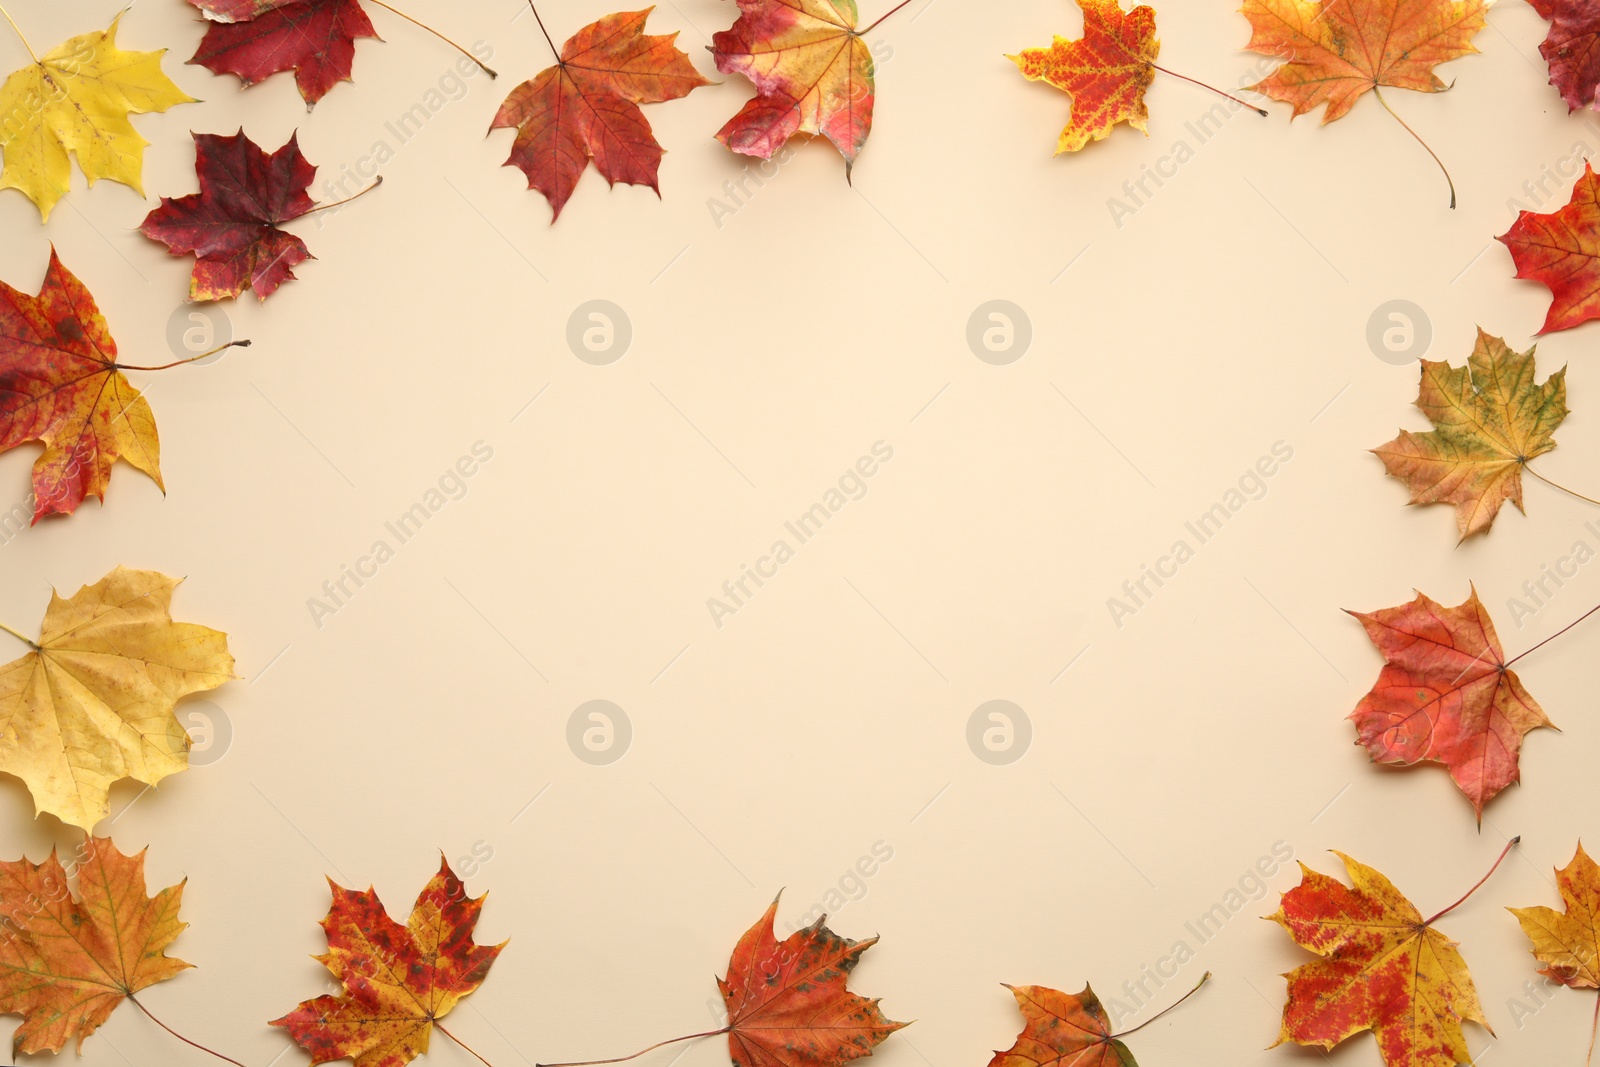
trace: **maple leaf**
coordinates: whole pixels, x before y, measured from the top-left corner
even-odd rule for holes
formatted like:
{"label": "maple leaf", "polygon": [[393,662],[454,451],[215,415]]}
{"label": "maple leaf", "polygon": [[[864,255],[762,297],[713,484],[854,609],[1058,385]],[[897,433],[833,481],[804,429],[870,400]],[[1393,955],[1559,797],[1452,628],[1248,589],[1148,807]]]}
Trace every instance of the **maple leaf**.
{"label": "maple leaf", "polygon": [[1121,1038],[1152,1023],[1192,995],[1211,977],[1208,971],[1193,989],[1176,1003],[1124,1034],[1112,1034],[1110,1023],[1102,1004],[1088,985],[1080,994],[1070,994],[1044,986],[1005,986],[1015,997],[1026,1024],[1011,1049],[996,1052],[988,1067],[1137,1067],[1137,1062]]}
{"label": "maple leaf", "polygon": [[293,267],[312,257],[302,239],[278,227],[315,209],[307,190],[317,171],[302,155],[296,136],[270,156],[241,132],[231,137],[195,133],[196,168],[202,192],[175,200],[166,198],[146,218],[140,230],[147,237],[165,244],[174,255],[197,255],[189,289],[191,300],[217,300],[239,296],[248,287],[263,301],[294,276]]}
{"label": "maple leaf", "polygon": [[190,967],[163,952],[187,925],[178,919],[184,883],[161,890],[152,898],[146,892],[143,852],[125,857],[110,840],[90,837],[73,863],[79,894],[75,901],[68,889],[68,872],[54,852],[40,865],[28,861],[0,862],[0,910],[8,917],[0,944],[0,1013],[25,1016],[13,1039],[13,1055],[60,1050],[73,1039],[80,1053],[83,1041],[104,1023],[123,1000]]}
{"label": "maple leaf", "polygon": [[293,70],[298,89],[309,107],[316,105],[340,81],[351,81],[356,39],[379,37],[358,0],[189,0],[213,17],[194,56],[189,60],[218,74],[234,74],[248,87],[276,73]]}
{"label": "maple leaf", "polygon": [[732,27],[713,36],[712,50],[719,72],[741,74],[753,82],[758,92],[716,135],[724,145],[736,152],[769,160],[796,134],[825,136],[845,157],[847,178],[871,131],[875,100],[875,65],[863,31],[856,30],[858,11],[855,0],[738,0],[741,15]]}
{"label": "maple leaf", "polygon": [[511,90],[489,128],[518,130],[506,165],[522,169],[531,187],[544,194],[553,209],[552,222],[559,216],[591,158],[609,184],[623,183],[648,186],[659,194],[658,171],[663,152],[639,104],[679,99],[707,82],[675,43],[678,35],[646,35],[642,29],[653,8],[609,15],[579,30],[558,52],[558,63]]}
{"label": "maple leaf", "polygon": [[104,499],[114,459],[123,458],[164,488],[159,467],[159,441],[153,415],[144,397],[129,384],[116,360],[117,347],[87,288],[62,265],[54,250],[39,296],[33,298],[0,281],[0,452],[30,441],[42,441],[46,447],[33,466],[34,521],[49,514],[71,514],[87,495]]}
{"label": "maple leaf", "polygon": [[1455,368],[1445,362],[1421,361],[1421,383],[1416,405],[1436,427],[1432,432],[1418,434],[1403,430],[1396,439],[1374,450],[1389,474],[1405,482],[1412,492],[1411,504],[1450,503],[1456,508],[1460,538],[1488,530],[1506,500],[1524,512],[1522,474],[1529,461],[1557,447],[1552,435],[1570,413],[1566,405],[1565,367],[1538,384],[1533,349],[1521,354],[1481,330],[1467,367]]}
{"label": "maple leaf", "polygon": [[1559,89],[1571,112],[1594,104],[1596,89],[1600,84],[1600,9],[1591,2],[1568,0],[1529,0],[1541,17],[1551,22],[1550,32],[1540,46],[1541,54],[1548,64],[1551,84]]}
{"label": "maple leaf", "polygon": [[827,928],[823,917],[779,943],[774,936],[774,921],[778,904],[775,899],[762,918],[740,939],[731,955],[727,975],[717,983],[727,1005],[730,1052],[734,1067],[790,1067],[798,1061],[830,1067],[867,1055],[893,1032],[909,1024],[891,1021],[879,1010],[877,1000],[861,997],[845,989],[848,977],[864,952],[878,941],[876,937],[859,942],[840,937]]}
{"label": "maple leaf", "polygon": [[[1556,871],[1557,886],[1566,908],[1564,914],[1547,907],[1507,908],[1516,917],[1532,945],[1532,953],[1543,966],[1539,973],[1570,988],[1579,989],[1600,989],[1600,869],[1586,853],[1580,842],[1568,867]],[[1586,1064],[1592,1057],[1594,1039],[1592,1035]],[[1600,1004],[1596,1004],[1596,1024],[1600,1026]]]}
{"label": "maple leaf", "polygon": [[1450,609],[1419,593],[1409,604],[1368,614],[1352,612],[1386,660],[1377,682],[1349,717],[1356,725],[1359,740],[1374,762],[1407,767],[1424,761],[1444,763],[1458,787],[1472,803],[1480,821],[1485,804],[1507,786],[1519,780],[1518,756],[1523,737],[1535,728],[1554,727],[1507,662],[1495,629],[1474,588],[1467,602]]}
{"label": "maple leaf", "polygon": [[65,600],[54,592],[36,641],[4,627],[33,647],[31,653],[0,667],[0,770],[23,779],[39,810],[88,831],[107,813],[108,786],[125,776],[152,786],[187,767],[190,739],[172,709],[184,696],[216,688],[235,676],[225,634],[206,627],[172,621],[169,604],[179,581],[158,573],[121,567]]}
{"label": "maple leaf", "polygon": [[159,63],[166,50],[147,52],[122,51],[114,43],[120,16],[104,31],[77,35],[10,75],[0,87],[0,148],[4,157],[0,188],[16,188],[32,199],[45,220],[70,187],[70,155],[75,157],[90,186],[102,178],[128,185],[143,196],[142,169],[145,141],[133,127],[129,115],[164,111],[176,105],[194,101],[164,74]]}
{"label": "maple leaf", "polygon": [[353,1059],[357,1067],[401,1067],[428,1050],[431,1034],[441,1020],[465,997],[476,990],[505,945],[479,946],[472,938],[486,895],[471,899],[446,860],[419,896],[406,926],[391,920],[373,889],[356,893],[329,881],[333,900],[323,923],[329,951],[317,958],[341,984],[346,992],[306,1001],[270,1024],[282,1028],[319,1064],[341,1059]]}
{"label": "maple leaf", "polygon": [[1466,1021],[1476,1022],[1491,1032],[1469,972],[1456,943],[1432,927],[1435,922],[1467,898],[1426,920],[1383,874],[1337,851],[1352,883],[1348,886],[1301,863],[1302,883],[1283,894],[1280,910],[1269,918],[1284,928],[1296,943],[1322,958],[1288,972],[1288,994],[1277,1044],[1292,1042],[1329,1049],[1362,1030],[1372,1030],[1387,1067],[1451,1067],[1472,1062],[1461,1026]]}
{"label": "maple leaf", "polygon": [[1567,329],[1600,316],[1600,183],[1591,164],[1586,162],[1585,173],[1576,180],[1569,203],[1547,215],[1523,210],[1508,231],[1496,238],[1508,247],[1516,267],[1516,278],[1540,281],[1552,291],[1553,300],[1540,334]]}
{"label": "maple leaf", "polygon": [[1029,49],[1009,57],[1030,81],[1044,81],[1071,95],[1071,116],[1058,141],[1057,154],[1080,150],[1092,140],[1105,139],[1119,121],[1147,134],[1148,111],[1143,96],[1153,81],[1160,48],[1153,9],[1141,5],[1125,13],[1116,0],[1078,0],[1083,16],[1083,37],[1076,41],[1057,36],[1050,48]]}

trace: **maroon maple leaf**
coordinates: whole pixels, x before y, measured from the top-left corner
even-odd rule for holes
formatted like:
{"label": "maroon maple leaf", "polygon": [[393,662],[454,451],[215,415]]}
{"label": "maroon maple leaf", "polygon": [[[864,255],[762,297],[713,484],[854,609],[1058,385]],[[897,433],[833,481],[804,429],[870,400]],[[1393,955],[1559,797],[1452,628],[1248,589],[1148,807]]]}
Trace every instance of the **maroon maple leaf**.
{"label": "maroon maple leaf", "polygon": [[1593,104],[1600,81],[1600,6],[1592,0],[1529,0],[1539,15],[1553,24],[1540,50],[1549,67],[1550,83],[1558,88],[1572,111]]}
{"label": "maroon maple leaf", "polygon": [[195,133],[197,170],[201,192],[174,200],[166,198],[145,219],[140,231],[151,239],[165,244],[174,255],[196,255],[189,296],[194,300],[219,300],[238,296],[248,287],[263,301],[284,282],[294,278],[293,267],[312,257],[302,239],[277,227],[306,214],[317,206],[306,192],[317,171],[301,153],[296,136],[270,156],[240,132],[230,137]]}
{"label": "maroon maple leaf", "polygon": [[294,70],[298,89],[310,108],[322,99],[339,81],[350,81],[356,39],[379,37],[358,0],[188,0],[211,18],[205,36],[191,61],[219,74],[234,73],[247,87],[281,71]]}

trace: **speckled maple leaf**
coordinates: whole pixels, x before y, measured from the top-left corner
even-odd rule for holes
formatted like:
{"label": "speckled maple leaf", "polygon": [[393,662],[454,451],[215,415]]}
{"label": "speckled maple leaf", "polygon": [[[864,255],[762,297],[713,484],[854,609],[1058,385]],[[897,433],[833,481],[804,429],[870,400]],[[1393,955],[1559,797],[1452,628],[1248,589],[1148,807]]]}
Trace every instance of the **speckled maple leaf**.
{"label": "speckled maple leaf", "polygon": [[1590,0],[1528,0],[1540,16],[1551,23],[1550,31],[1540,46],[1541,55],[1547,61],[1551,84],[1557,87],[1572,112],[1595,103],[1596,87],[1600,85],[1600,6]]}

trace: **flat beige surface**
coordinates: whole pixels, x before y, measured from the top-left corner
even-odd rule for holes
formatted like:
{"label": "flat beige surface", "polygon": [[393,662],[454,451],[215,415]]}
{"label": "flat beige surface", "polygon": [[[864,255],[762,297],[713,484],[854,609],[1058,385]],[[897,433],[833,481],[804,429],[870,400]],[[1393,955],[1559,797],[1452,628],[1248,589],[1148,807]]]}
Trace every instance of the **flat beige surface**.
{"label": "flat beige surface", "polygon": [[[1478,324],[1525,347],[1547,304],[1496,242],[1525,183],[1600,142],[1600,121],[1569,118],[1536,53],[1545,27],[1524,3],[1499,4],[1448,94],[1390,98],[1454,168],[1462,205],[1452,213],[1435,165],[1370,98],[1334,126],[1235,113],[1203,144],[1190,130],[1215,100],[1181,80],[1157,77],[1149,140],[1126,128],[1075,158],[1051,159],[1067,99],[1022,79],[1002,54],[1080,31],[1066,0],[920,1],[872,34],[882,57],[877,127],[849,186],[831,149],[809,143],[732,213],[710,207],[746,165],[709,138],[749,94],[737,78],[647,112],[666,147],[662,199],[586,174],[558,226],[485,131],[502,95],[550,60],[520,2],[411,1],[411,13],[492,48],[502,79],[472,78],[405,144],[388,128],[454,68],[447,48],[376,10],[387,44],[361,43],[355,73],[308,117],[287,76],[250,91],[184,63],[201,30],[180,0],[143,0],[123,21],[124,48],[173,47],[166,69],[204,103],[141,119],[151,197],[195,190],[189,130],[248,133],[271,149],[294,131],[327,179],[389,144],[383,189],[339,214],[294,224],[318,258],[264,307],[249,297],[224,311],[252,347],[208,366],[139,377],[160,422],[169,495],[121,465],[107,504],[8,538],[0,550],[0,618],[29,627],[48,601],[124,563],[185,575],[177,614],[230,631],[245,680],[213,695],[233,734],[226,755],[143,796],[125,784],[112,796],[118,844],[149,849],[153,885],[189,878],[179,955],[201,966],[145,998],[168,1023],[257,1067],[306,1062],[263,1022],[326,988],[316,963],[328,876],[378,892],[402,916],[439,859],[492,853],[469,883],[491,893],[480,934],[512,945],[454,1026],[498,1066],[614,1054],[709,1025],[727,952],[782,886],[780,928],[835,891],[833,926],[846,936],[882,935],[853,982],[913,1026],[881,1049],[884,1067],[973,1067],[1012,1041],[1019,1019],[1000,981],[1117,992],[1184,942],[1198,953],[1154,998],[1165,1003],[1211,968],[1216,985],[1135,1040],[1144,1065],[1318,1063],[1315,1051],[1273,1050],[1285,971],[1310,958],[1260,919],[1297,877],[1279,870],[1203,945],[1190,928],[1276,845],[1327,871],[1338,847],[1386,871],[1427,912],[1455,898],[1518,831],[1522,852],[1443,928],[1461,942],[1500,1040],[1489,1064],[1577,1063],[1593,1000],[1563,990],[1534,1016],[1512,1010],[1535,967],[1505,906],[1558,903],[1548,872],[1594,824],[1595,630],[1580,631],[1524,662],[1523,678],[1564,732],[1536,733],[1524,749],[1525,784],[1492,803],[1481,833],[1442,768],[1389,773],[1370,766],[1345,719],[1380,663],[1345,609],[1397,605],[1418,588],[1453,604],[1476,582],[1513,655],[1570,621],[1600,598],[1600,567],[1587,568],[1519,629],[1505,601],[1581,540],[1600,548],[1600,512],[1535,483],[1488,537],[1458,549],[1448,508],[1415,509],[1365,450],[1423,422],[1410,407],[1417,374],[1368,350],[1367,319],[1393,298],[1425,308],[1436,358],[1465,359]],[[130,363],[163,363],[190,267],[136,233],[147,206],[124,186],[76,189],[44,230],[21,195],[0,195],[0,278],[33,290],[53,242],[95,293]],[[1541,369],[1571,361],[1572,416],[1544,470],[1578,488],[1600,489],[1600,326],[1545,340]],[[1231,87],[1252,70],[1247,23],[1227,5],[1176,1],[1159,13],[1167,66]],[[1116,627],[1106,605],[1280,441],[1294,457],[1143,609]],[[205,1064],[125,1008],[86,1049],[95,1064]],[[1007,367],[979,361],[965,339],[973,309],[1000,298],[1026,310],[1032,348]],[[567,348],[568,317],[597,298],[625,309],[633,339],[621,361],[595,367]],[[1033,741],[1020,762],[991,766],[966,741],[973,709],[1000,698],[1026,709]],[[568,717],[591,699],[625,708],[632,745],[619,762],[594,767],[568,749]],[[37,43],[105,25],[120,0],[16,1],[11,9]],[[0,855],[72,840],[9,779],[0,791]],[[703,44],[733,17],[725,0],[675,0],[651,18],[713,72]],[[893,455],[807,544],[785,531],[880,441]],[[386,530],[479,442],[494,455],[405,545]],[[307,603],[381,539],[395,557],[319,627]],[[795,553],[719,627],[706,603],[783,538]],[[1106,202],[1182,142],[1191,157],[1119,227]],[[612,7],[569,1],[544,10],[558,40]],[[0,495],[23,498],[33,450],[0,456]],[[1380,1062],[1364,1036],[1329,1056],[1338,1065]],[[716,1040],[684,1051],[681,1067],[726,1063]],[[849,872],[876,847],[893,855],[858,883]],[[429,1063],[470,1062],[441,1038]]]}

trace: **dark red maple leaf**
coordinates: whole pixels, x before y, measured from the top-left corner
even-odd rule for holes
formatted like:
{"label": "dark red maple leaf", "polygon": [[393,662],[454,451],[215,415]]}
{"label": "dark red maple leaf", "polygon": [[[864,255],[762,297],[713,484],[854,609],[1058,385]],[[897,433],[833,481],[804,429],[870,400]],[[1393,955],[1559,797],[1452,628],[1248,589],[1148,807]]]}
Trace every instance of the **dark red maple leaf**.
{"label": "dark red maple leaf", "polygon": [[189,296],[194,300],[216,300],[236,297],[249,287],[263,301],[284,282],[294,278],[293,267],[312,257],[302,239],[277,227],[308,213],[316,206],[306,191],[317,171],[302,155],[296,136],[270,156],[241,132],[230,137],[195,133],[197,170],[201,192],[174,200],[165,198],[147,217],[140,229],[144,235],[166,245],[174,255],[196,254]]}
{"label": "dark red maple leaf", "polygon": [[338,82],[351,80],[356,39],[379,37],[358,0],[188,0],[213,17],[192,62],[219,74],[234,73],[247,87],[281,71],[293,70],[300,93],[310,107],[322,99]]}
{"label": "dark red maple leaf", "polygon": [[1592,0],[1529,0],[1538,14],[1551,23],[1551,30],[1539,50],[1549,66],[1550,83],[1558,88],[1572,112],[1593,104],[1600,79],[1600,6]]}

